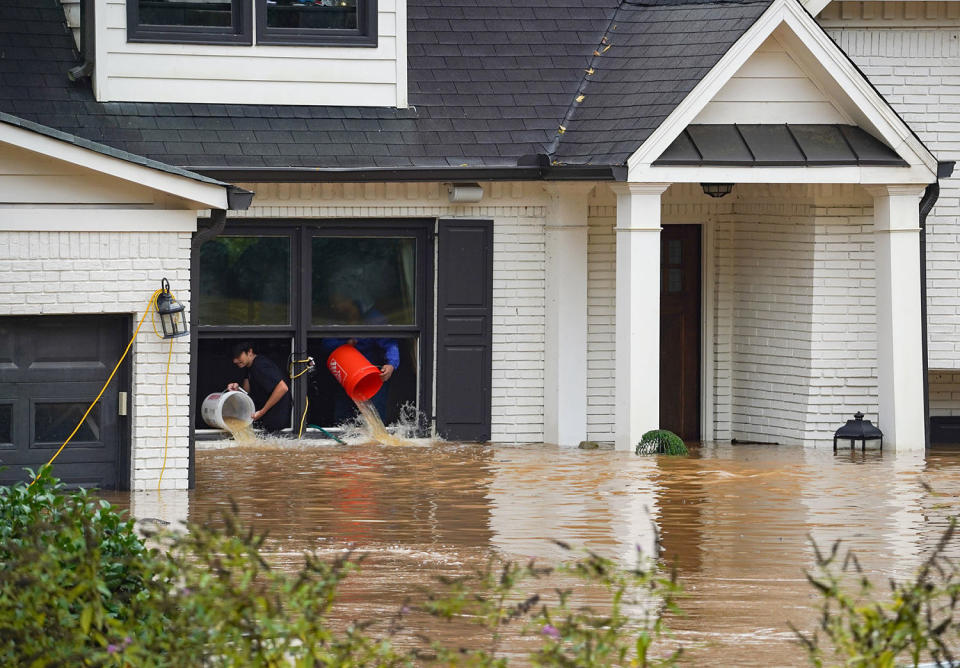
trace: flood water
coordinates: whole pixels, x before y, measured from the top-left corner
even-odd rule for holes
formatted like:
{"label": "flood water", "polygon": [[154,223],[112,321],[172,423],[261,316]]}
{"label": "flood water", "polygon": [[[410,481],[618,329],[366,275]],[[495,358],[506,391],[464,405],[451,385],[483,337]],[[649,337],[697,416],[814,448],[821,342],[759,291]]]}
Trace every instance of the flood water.
{"label": "flood water", "polygon": [[[815,563],[810,538],[825,546],[840,538],[857,553],[863,567],[880,581],[910,577],[958,509],[960,451],[934,450],[925,456],[825,448],[712,444],[692,447],[690,457],[642,456],[607,450],[559,449],[553,446],[443,443],[406,447],[378,445],[323,445],[307,441],[251,447],[197,450],[195,491],[107,495],[138,518],[202,521],[234,499],[243,518],[271,534],[267,549],[271,562],[293,567],[305,549],[329,553],[349,546],[368,556],[360,575],[349,579],[340,597],[346,613],[360,619],[391,616],[409,593],[439,573],[454,574],[484,563],[491,554],[510,559],[533,557],[549,562],[565,556],[549,539],[563,540],[633,564],[637,545],[649,551],[654,543],[653,523],[660,529],[664,563],[676,563],[685,595],[680,605],[686,614],[667,621],[684,650],[684,666],[808,666],[786,623],[812,630],[819,600],[803,575]],[[442,639],[444,628],[429,629]]]}

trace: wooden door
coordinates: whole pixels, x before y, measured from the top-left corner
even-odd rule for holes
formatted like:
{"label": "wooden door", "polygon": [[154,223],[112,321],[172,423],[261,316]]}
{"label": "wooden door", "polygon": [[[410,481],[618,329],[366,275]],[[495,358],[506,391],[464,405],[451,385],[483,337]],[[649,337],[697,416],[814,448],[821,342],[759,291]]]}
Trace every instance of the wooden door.
{"label": "wooden door", "polygon": [[701,227],[697,225],[665,225],[661,234],[660,424],[662,429],[668,429],[687,441],[700,439],[700,341],[701,291]]}

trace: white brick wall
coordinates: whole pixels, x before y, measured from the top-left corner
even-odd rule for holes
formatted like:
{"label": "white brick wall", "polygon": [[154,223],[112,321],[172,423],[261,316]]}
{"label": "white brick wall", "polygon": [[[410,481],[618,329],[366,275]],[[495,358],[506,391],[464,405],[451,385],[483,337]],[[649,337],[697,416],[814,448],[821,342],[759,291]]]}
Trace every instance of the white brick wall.
{"label": "white brick wall", "polygon": [[[851,57],[940,161],[960,161],[960,2],[932,2],[884,3],[880,12],[876,3],[843,2],[832,4],[820,19],[828,32]],[[927,246],[929,364],[931,369],[960,370],[960,180],[960,172],[952,177],[942,181],[940,198],[928,219]],[[953,408],[960,410],[960,401]]]}
{"label": "white brick wall", "polygon": [[[135,328],[153,292],[158,289],[164,276],[170,281],[172,293],[189,309],[190,233],[14,232],[0,232],[0,315],[90,314],[132,314]],[[165,426],[164,377],[170,343],[156,337],[148,314],[131,350],[133,358],[131,487],[136,490],[157,490],[164,454]],[[166,465],[161,485],[162,489],[186,489],[188,480],[189,349],[187,337],[175,339],[169,377],[170,426]],[[124,351],[116,350],[116,360]]]}
{"label": "white brick wall", "polygon": [[258,218],[361,218],[457,217],[493,219],[494,223],[492,425],[492,440],[504,442],[543,442],[545,291],[545,220],[550,199],[540,183],[484,183],[485,196],[478,205],[450,205],[444,183],[371,184],[245,184],[257,194],[253,207],[243,213],[231,212],[231,216]]}

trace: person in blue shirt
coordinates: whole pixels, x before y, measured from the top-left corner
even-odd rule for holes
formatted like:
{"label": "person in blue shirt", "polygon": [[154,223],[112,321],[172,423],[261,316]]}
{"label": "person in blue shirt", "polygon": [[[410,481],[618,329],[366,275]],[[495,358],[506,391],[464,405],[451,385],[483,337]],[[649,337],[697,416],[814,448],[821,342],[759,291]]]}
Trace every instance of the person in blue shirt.
{"label": "person in blue shirt", "polygon": [[[323,343],[328,353],[345,344],[353,345],[372,364],[378,367],[383,385],[376,395],[370,400],[384,422],[388,419],[386,414],[389,391],[389,380],[399,366],[400,360],[398,340],[392,338],[372,337],[326,338]],[[342,318],[342,322],[372,325],[383,325],[388,324],[387,318],[370,304],[366,304],[361,300],[341,295],[334,295],[331,300],[332,307]],[[356,412],[354,404],[341,387],[335,398],[335,420],[339,423],[353,416]]]}

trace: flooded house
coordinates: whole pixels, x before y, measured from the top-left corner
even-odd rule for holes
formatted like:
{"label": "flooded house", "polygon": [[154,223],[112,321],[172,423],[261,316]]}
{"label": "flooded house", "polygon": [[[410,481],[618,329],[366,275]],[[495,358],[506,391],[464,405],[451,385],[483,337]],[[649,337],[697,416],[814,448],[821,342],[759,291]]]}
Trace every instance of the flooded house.
{"label": "flooded house", "polygon": [[[860,410],[884,431],[884,449],[924,451],[932,431],[947,435],[960,408],[959,183],[952,170],[960,145],[960,2],[714,1],[372,0],[309,3],[259,0],[0,0],[0,457],[10,480],[54,456],[115,369],[116,375],[58,460],[57,475],[68,481],[129,489],[192,488],[195,440],[207,431],[199,410],[204,398],[237,378],[228,350],[246,340],[288,373],[293,399],[289,425],[335,426],[334,382],[322,368],[332,340],[360,336],[396,339],[399,355],[385,421],[407,404],[424,416],[424,429],[450,440],[576,444],[589,439],[631,451],[646,430],[664,427],[691,441],[746,441],[829,448],[835,429]],[[152,332],[154,297],[164,278],[189,317],[189,335],[166,340]],[[130,357],[113,369],[131,339]]]}

